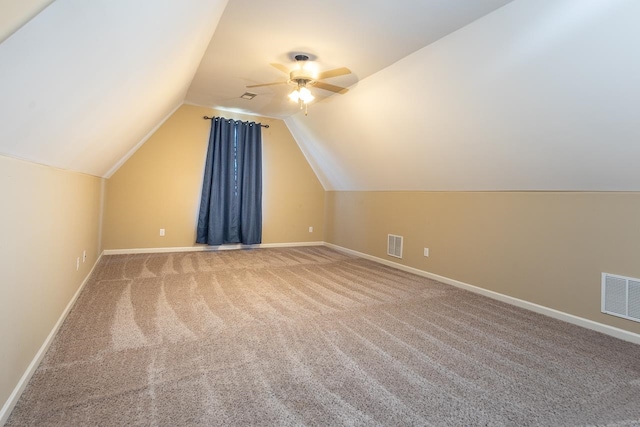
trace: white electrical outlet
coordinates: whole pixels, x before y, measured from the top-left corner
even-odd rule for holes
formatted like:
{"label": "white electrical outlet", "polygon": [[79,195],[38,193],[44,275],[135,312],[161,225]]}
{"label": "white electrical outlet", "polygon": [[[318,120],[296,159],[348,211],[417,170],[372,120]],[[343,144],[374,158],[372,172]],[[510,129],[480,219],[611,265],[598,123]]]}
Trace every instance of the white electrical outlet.
{"label": "white electrical outlet", "polygon": [[313,226],[310,226],[309,229],[309,233],[312,233],[313,231]]}
{"label": "white electrical outlet", "polygon": [[161,236],[165,236],[165,229],[163,228],[161,228],[159,232],[160,237]]}
{"label": "white electrical outlet", "polygon": [[83,255],[82,259],[83,263],[86,262],[87,254],[86,255],[86,250],[83,251]]}
{"label": "white electrical outlet", "polygon": [[80,257],[78,257],[77,260],[76,264],[76,268],[77,272],[79,270],[80,262]]}
{"label": "white electrical outlet", "polygon": [[429,257],[429,248],[424,248],[424,253],[423,251],[424,257]]}

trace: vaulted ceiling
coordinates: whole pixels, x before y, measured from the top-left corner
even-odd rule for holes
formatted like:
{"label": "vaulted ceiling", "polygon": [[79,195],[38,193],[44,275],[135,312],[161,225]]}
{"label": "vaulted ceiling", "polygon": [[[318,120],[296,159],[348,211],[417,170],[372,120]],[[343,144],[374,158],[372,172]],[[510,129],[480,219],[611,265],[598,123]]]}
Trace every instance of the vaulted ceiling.
{"label": "vaulted ceiling", "polygon": [[[281,64],[290,69],[294,67],[294,57],[298,52],[308,55],[320,72],[346,66],[353,73],[329,79],[327,83],[344,87],[350,87],[406,56],[508,3],[513,0],[457,0],[453,1],[431,0],[404,0],[400,1],[380,0],[299,0],[294,3],[282,0],[263,1],[247,0],[230,0],[192,83],[186,99],[189,103],[271,117],[285,118],[297,113],[299,108],[286,97],[293,87],[284,84],[246,89],[247,85],[276,82],[286,82],[288,76],[269,64]],[[318,102],[333,94],[322,89],[312,88]],[[239,97],[247,90],[258,95],[250,101]]]}
{"label": "vaulted ceiling", "polygon": [[347,96],[335,97],[312,106],[307,117],[299,113],[286,121],[326,188],[341,190],[423,190],[446,191],[519,190],[640,191],[640,120],[638,114],[640,102],[640,26],[636,24],[640,11],[640,2],[631,0],[520,0],[515,1],[393,64],[359,83]]}
{"label": "vaulted ceiling", "polygon": [[[640,122],[636,117],[640,98],[640,57],[638,53],[640,2],[632,0],[410,0],[308,1],[195,0],[166,2],[111,0],[34,0],[18,7],[0,4],[0,154],[100,176],[109,176],[183,102],[283,119],[327,190],[640,190],[640,169],[634,164],[640,153]],[[250,101],[239,98],[248,85],[282,80],[283,74],[268,63],[290,64],[293,53],[310,53],[322,70],[347,66],[352,74],[331,79],[330,83],[350,87],[345,95],[332,95],[317,88],[307,117],[285,98],[290,89],[285,84],[252,89],[258,96]]]}
{"label": "vaulted ceiling", "polygon": [[56,0],[49,5],[0,43],[0,153],[30,161],[105,177],[133,150],[147,138],[161,122],[183,103],[187,91],[226,4],[223,0],[156,1],[148,0]]}

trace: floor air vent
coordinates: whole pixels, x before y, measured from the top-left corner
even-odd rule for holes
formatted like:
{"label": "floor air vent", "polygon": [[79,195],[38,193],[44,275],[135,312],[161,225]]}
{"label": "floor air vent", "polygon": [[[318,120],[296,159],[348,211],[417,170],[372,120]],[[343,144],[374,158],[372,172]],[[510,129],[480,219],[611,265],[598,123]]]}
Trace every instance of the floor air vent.
{"label": "floor air vent", "polygon": [[638,322],[640,322],[640,279],[637,279],[605,273],[602,273],[602,303],[601,312]]}
{"label": "floor air vent", "polygon": [[388,234],[388,244],[387,255],[399,258],[402,258],[403,236]]}

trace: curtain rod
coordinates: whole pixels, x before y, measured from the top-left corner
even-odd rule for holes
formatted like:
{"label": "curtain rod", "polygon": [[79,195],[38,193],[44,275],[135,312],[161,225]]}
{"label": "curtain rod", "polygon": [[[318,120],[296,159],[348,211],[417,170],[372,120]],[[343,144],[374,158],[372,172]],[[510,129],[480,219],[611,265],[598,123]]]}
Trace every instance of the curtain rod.
{"label": "curtain rod", "polygon": [[[241,123],[247,124],[252,123],[254,123],[262,127],[268,128],[271,127],[267,124],[258,123],[246,121],[243,121],[237,120]],[[211,117],[205,116],[202,118],[206,120],[211,120],[215,119],[215,117]],[[231,119],[226,119],[221,117],[217,117],[224,120],[233,120]]]}

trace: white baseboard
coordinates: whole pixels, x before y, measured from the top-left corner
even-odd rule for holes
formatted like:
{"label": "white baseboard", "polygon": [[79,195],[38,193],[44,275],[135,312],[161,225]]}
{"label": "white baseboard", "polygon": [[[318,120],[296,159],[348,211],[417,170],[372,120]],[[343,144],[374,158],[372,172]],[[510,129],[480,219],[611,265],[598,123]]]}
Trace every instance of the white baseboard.
{"label": "white baseboard", "polygon": [[152,248],[111,249],[105,250],[101,253],[105,255],[137,254],[150,253],[192,252],[214,251],[248,249],[267,248],[297,247],[310,246],[324,246],[325,242],[292,242],[288,243],[266,243],[251,245],[236,244],[232,245],[208,246],[204,245],[187,247],[174,247]]}
{"label": "white baseboard", "polygon": [[26,370],[0,411],[0,427],[5,424],[11,412],[17,403],[21,395],[40,363],[46,353],[59,329],[63,323],[78,297],[91,276],[95,268],[100,261],[102,255],[100,255],[83,281],[63,311],[56,323],[40,348]]}
{"label": "white baseboard", "polygon": [[557,310],[523,300],[492,291],[459,281],[404,265],[391,261],[339,246],[329,243],[325,243],[326,246],[342,252],[363,258],[431,279],[486,296],[490,298],[516,306],[573,324],[640,345],[640,334],[635,333],[611,326],[580,317]]}

